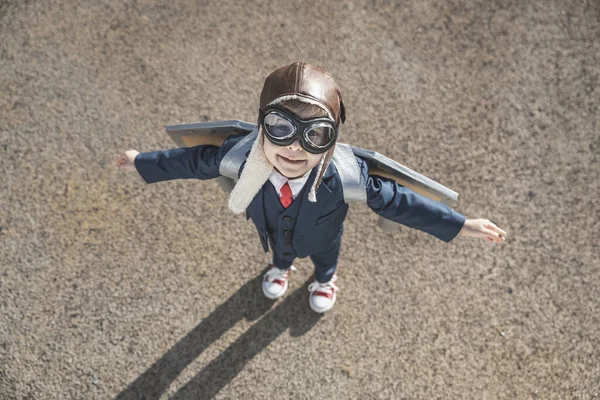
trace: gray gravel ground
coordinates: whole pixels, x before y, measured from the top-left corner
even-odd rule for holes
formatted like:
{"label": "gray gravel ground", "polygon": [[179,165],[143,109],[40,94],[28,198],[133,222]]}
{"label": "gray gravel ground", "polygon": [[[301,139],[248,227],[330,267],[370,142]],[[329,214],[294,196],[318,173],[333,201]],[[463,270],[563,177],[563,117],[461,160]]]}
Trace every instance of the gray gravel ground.
{"label": "gray gravel ground", "polygon": [[[0,0],[0,399],[84,399],[307,398],[600,399],[600,184],[599,152],[600,3],[596,1],[406,1],[402,2],[234,1],[40,1]],[[226,198],[214,181],[179,181],[146,186],[137,175],[117,171],[110,159],[129,147],[144,151],[173,147],[162,126],[169,124],[235,118],[254,122],[263,80],[272,69],[301,59],[330,69],[342,88],[349,115],[340,140],[379,151],[461,193],[458,210],[470,217],[487,217],[508,231],[508,241],[500,246],[463,237],[448,244],[413,229],[390,235],[375,228],[377,217],[365,207],[351,207],[339,272],[341,289],[335,309],[320,318],[308,309],[309,260],[299,260],[287,297],[274,303],[262,298],[259,281],[266,262],[251,224],[227,211]]]}

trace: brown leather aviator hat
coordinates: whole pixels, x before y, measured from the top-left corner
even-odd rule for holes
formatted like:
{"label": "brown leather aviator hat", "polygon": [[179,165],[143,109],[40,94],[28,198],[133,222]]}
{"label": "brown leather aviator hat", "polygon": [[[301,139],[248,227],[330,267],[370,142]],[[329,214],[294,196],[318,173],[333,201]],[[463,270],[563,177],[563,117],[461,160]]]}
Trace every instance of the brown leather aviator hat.
{"label": "brown leather aviator hat", "polygon": [[[340,90],[331,75],[321,68],[302,62],[297,62],[274,70],[266,79],[260,97],[260,112],[264,112],[267,108],[288,100],[294,100],[315,105],[327,112],[329,118],[334,121],[337,127],[345,121],[345,111]],[[264,152],[263,145],[264,137],[263,128],[259,122],[257,137],[246,160],[245,166],[238,181],[230,194],[229,207],[233,212],[238,213],[244,212],[253,199],[268,179],[273,170],[273,166],[268,160]],[[308,200],[316,203],[316,193],[326,169],[332,157],[335,147],[330,147],[321,157],[316,176],[309,190]]]}
{"label": "brown leather aviator hat", "polygon": [[266,107],[290,99],[298,99],[310,103],[316,103],[316,105],[323,106],[329,111],[331,118],[335,121],[337,125],[345,121],[345,110],[340,89],[330,74],[321,68],[302,62],[295,62],[295,63],[279,68],[271,73],[266,79],[260,97],[260,109],[264,111]]}

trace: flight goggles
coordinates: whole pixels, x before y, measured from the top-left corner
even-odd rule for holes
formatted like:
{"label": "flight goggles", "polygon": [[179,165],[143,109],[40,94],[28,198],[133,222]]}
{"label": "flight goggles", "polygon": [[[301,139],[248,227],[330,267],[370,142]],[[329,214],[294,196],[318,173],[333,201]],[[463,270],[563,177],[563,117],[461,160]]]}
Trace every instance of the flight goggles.
{"label": "flight goggles", "polygon": [[310,153],[317,154],[323,153],[330,149],[335,143],[338,133],[338,129],[335,123],[332,119],[326,117],[307,120],[301,120],[283,107],[271,106],[264,111],[260,110],[259,121],[268,140],[274,144],[281,146],[289,145],[299,138],[302,148]]}

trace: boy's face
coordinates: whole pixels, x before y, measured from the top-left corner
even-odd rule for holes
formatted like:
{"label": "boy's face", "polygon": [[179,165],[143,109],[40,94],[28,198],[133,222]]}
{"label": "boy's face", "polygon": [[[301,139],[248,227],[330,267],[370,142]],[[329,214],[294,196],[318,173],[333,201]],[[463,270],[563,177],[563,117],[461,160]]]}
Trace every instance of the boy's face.
{"label": "boy's face", "polygon": [[[318,165],[324,154],[316,154],[310,153],[303,149],[299,139],[288,145],[280,146],[271,142],[264,136],[263,145],[264,152],[269,162],[283,175],[290,179],[300,177]],[[327,116],[327,111],[315,105],[301,103],[293,101],[287,101],[280,105],[301,120],[308,120],[325,117]]]}
{"label": "boy's face", "polygon": [[319,164],[323,154],[315,154],[309,153],[302,148],[299,139],[286,146],[279,146],[272,143],[266,138],[263,139],[264,153],[271,164],[283,175],[290,179],[300,177]]}

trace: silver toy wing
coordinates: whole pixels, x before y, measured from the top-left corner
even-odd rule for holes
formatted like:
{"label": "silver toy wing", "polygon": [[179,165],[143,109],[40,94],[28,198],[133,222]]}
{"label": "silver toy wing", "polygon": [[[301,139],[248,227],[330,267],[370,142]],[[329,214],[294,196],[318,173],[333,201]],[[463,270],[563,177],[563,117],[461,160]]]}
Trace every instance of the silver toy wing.
{"label": "silver toy wing", "polygon": [[458,193],[402,165],[395,161],[376,152],[356,147],[352,147],[353,153],[365,161],[369,166],[369,175],[376,175],[392,179],[404,186],[408,187],[418,193],[437,201],[452,207],[456,206],[458,199]]}
{"label": "silver toy wing", "polygon": [[174,125],[166,126],[165,129],[173,141],[180,147],[191,147],[199,145],[209,145],[220,146],[227,137],[234,134],[238,134],[249,133],[256,129],[256,124],[249,123],[244,121],[234,120],[228,120],[226,121],[202,122],[187,124]]}

